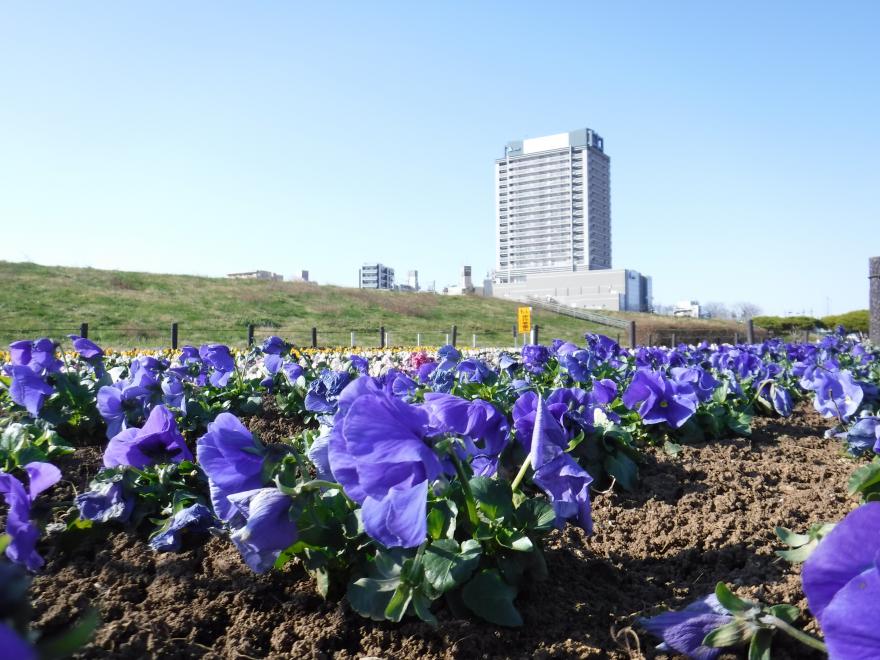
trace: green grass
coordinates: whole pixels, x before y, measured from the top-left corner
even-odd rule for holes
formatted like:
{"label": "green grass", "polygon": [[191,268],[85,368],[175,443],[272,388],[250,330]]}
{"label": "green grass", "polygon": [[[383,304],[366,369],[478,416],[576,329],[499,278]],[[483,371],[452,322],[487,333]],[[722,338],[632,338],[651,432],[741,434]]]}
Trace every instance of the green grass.
{"label": "green grass", "polygon": [[[479,345],[511,345],[517,303],[489,298],[364,290],[291,282],[274,282],[44,266],[0,261],[0,343],[44,335],[59,338],[78,331],[80,323],[89,322],[89,338],[114,348],[168,346],[171,322],[179,323],[179,343],[222,342],[240,346],[246,343],[246,326],[253,322],[257,340],[274,333],[298,344],[309,344],[311,328],[317,326],[320,345],[348,345],[353,330],[360,346],[378,345],[378,328],[384,325],[393,345],[415,345],[417,332],[425,346],[444,343],[453,323],[457,325],[460,345],[470,345],[474,333]],[[531,321],[539,325],[542,342],[556,337],[581,342],[584,332],[600,332],[625,341],[625,331],[535,309]],[[639,323],[666,318],[642,314]]]}

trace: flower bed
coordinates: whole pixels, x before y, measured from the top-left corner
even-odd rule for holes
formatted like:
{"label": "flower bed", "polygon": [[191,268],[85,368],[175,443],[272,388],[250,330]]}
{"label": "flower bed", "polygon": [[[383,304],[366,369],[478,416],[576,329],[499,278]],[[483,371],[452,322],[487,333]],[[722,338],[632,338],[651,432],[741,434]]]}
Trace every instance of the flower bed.
{"label": "flower bed", "polygon": [[[714,652],[702,645],[771,647],[775,657],[809,657],[822,633],[806,609],[819,607],[835,630],[826,640],[838,657],[860,657],[848,646],[859,632],[840,627],[834,608],[849,607],[868,567],[854,560],[833,591],[813,592],[850,538],[865,527],[852,516],[818,543],[781,532],[801,562],[815,546],[804,573],[819,576],[802,591],[800,565],[773,554],[788,547],[773,533],[776,526],[804,532],[814,523],[839,521],[874,490],[874,465],[865,458],[876,442],[876,355],[836,334],[817,345],[709,346],[623,350],[608,339],[590,335],[585,348],[559,342],[513,354],[492,350],[464,356],[448,346],[433,352],[388,352],[367,356],[297,353],[278,338],[240,354],[215,344],[169,356],[107,356],[78,338],[77,356],[60,356],[52,343],[14,343],[0,410],[4,416],[4,475],[25,487],[35,464],[60,466],[64,480],[19,505],[20,526],[9,515],[10,557],[21,561],[23,548],[47,559],[31,584],[32,622],[9,620],[11,633],[29,627],[43,647],[85,631],[91,607],[101,616],[86,656],[164,654],[275,657],[605,656],[654,655],[658,641],[693,655]],[[664,609],[679,610],[715,591],[721,600],[657,618]],[[859,638],[856,649],[873,648]]]}

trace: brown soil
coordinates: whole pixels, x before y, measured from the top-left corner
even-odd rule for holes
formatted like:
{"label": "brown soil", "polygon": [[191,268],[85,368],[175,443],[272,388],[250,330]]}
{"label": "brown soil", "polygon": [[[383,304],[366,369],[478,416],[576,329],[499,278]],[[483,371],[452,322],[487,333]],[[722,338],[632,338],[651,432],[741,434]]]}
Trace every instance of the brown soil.
{"label": "brown soil", "polygon": [[[259,577],[248,571],[228,541],[219,538],[177,554],[155,555],[140,538],[115,531],[106,540],[77,547],[71,554],[49,553],[47,567],[33,582],[36,627],[50,633],[68,624],[91,604],[99,608],[104,621],[85,657],[256,658],[445,658],[658,657],[652,647],[658,642],[632,626],[635,617],[682,605],[711,591],[718,580],[731,584],[740,595],[807,607],[800,588],[799,568],[775,557],[774,525],[803,528],[812,522],[838,520],[856,504],[845,495],[845,482],[854,465],[836,443],[820,439],[825,422],[801,409],[791,420],[759,420],[753,439],[732,439],[685,447],[676,459],[649,449],[637,494],[597,494],[594,499],[595,534],[589,539],[573,527],[552,535],[546,555],[551,578],[533,586],[517,600],[527,625],[513,630],[454,618],[441,608],[439,629],[411,620],[398,625],[363,620],[342,602],[323,602],[304,573],[296,567]],[[811,657],[803,648],[784,643],[774,647],[774,657]]]}

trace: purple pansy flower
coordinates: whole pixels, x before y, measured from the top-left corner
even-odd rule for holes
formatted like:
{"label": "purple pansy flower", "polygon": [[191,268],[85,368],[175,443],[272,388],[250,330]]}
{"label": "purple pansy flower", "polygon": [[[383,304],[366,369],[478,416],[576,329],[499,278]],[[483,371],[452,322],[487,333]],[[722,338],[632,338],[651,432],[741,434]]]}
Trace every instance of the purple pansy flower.
{"label": "purple pansy flower", "polygon": [[733,621],[733,616],[719,602],[714,593],[686,606],[684,610],[666,612],[653,617],[639,619],[639,623],[649,632],[664,640],[657,650],[665,651],[672,650],[697,660],[713,660],[719,656],[722,649],[704,646],[703,641],[706,635],[717,628]]}
{"label": "purple pansy flower", "polygon": [[880,594],[880,502],[869,502],[852,511],[825,536],[804,564],[802,571],[802,583],[811,611],[817,618],[824,634],[830,657],[840,660],[852,660],[880,657],[880,631],[876,624],[876,609]]}
{"label": "purple pansy flower", "polygon": [[543,372],[550,357],[550,352],[548,348],[542,345],[536,344],[532,344],[523,346],[521,352],[524,367],[529,371],[537,374]]}
{"label": "purple pansy flower", "polygon": [[210,376],[209,381],[215,387],[224,387],[228,384],[229,379],[235,370],[235,362],[228,346],[221,344],[205,344],[200,347],[199,354],[202,360],[212,367],[213,371]]}
{"label": "purple pansy flower", "polygon": [[348,387],[340,401],[340,409],[329,442],[329,460],[333,475],[343,487],[347,495],[362,506],[362,516],[366,533],[387,547],[417,547],[427,535],[426,510],[428,486],[443,472],[440,460],[424,440],[430,431],[428,413],[387,394],[376,386],[363,385],[356,387],[361,379],[357,379],[350,387],[360,393],[348,404]]}
{"label": "purple pansy flower", "polygon": [[134,499],[132,495],[125,493],[121,479],[110,482],[106,482],[97,487],[76,496],[75,503],[79,511],[79,515],[81,519],[105,523],[111,521],[123,523],[128,521],[134,506]]}
{"label": "purple pansy flower", "polygon": [[197,453],[198,461],[208,477],[211,501],[215,512],[220,520],[227,521],[234,515],[235,509],[229,499],[233,494],[260,488],[263,484],[262,473],[266,452],[244,425],[232,413],[221,413],[207,428],[207,432],[197,440]]}
{"label": "purple pansy flower", "polygon": [[194,459],[177,427],[173,413],[162,404],[152,410],[143,428],[132,428],[122,431],[111,439],[104,453],[103,462],[106,467],[130,466],[140,469],[157,463],[176,462]]}
{"label": "purple pansy flower", "polygon": [[178,552],[182,543],[183,531],[188,530],[192,533],[203,533],[213,526],[216,520],[209,508],[202,504],[196,503],[175,513],[164,529],[150,539],[149,546],[158,552]]}
{"label": "purple pansy flower", "polygon": [[32,571],[37,571],[45,562],[36,551],[36,544],[39,538],[39,528],[30,520],[30,511],[33,502],[39,494],[59,481],[61,477],[61,471],[51,463],[39,462],[31,462],[23,467],[29,478],[28,489],[13,475],[0,471],[0,490],[9,508],[7,513],[6,533],[12,538],[5,552],[11,561],[22,564]]}
{"label": "purple pansy flower", "polygon": [[15,365],[9,368],[12,378],[9,388],[10,398],[17,404],[24,407],[32,416],[37,417],[47,397],[55,391],[53,387],[45,382],[38,374],[27,367]]}
{"label": "purple pansy flower", "polygon": [[622,397],[623,403],[630,409],[637,410],[644,424],[666,423],[675,428],[679,428],[694,414],[697,404],[697,398],[692,387],[686,383],[680,383],[665,377],[661,372],[640,368]]}
{"label": "purple pansy flower", "polygon": [[230,523],[235,528],[230,537],[242,556],[246,564],[255,572],[262,573],[272,568],[281,552],[294,543],[297,538],[297,526],[290,516],[291,498],[276,488],[259,488],[231,495],[229,500],[233,508],[233,517]]}

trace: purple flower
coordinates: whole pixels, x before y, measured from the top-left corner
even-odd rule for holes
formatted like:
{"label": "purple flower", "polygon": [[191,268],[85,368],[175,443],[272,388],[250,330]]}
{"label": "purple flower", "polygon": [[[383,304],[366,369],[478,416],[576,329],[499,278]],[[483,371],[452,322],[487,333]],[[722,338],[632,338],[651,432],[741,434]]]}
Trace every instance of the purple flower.
{"label": "purple flower", "polygon": [[299,364],[291,362],[286,362],[281,365],[281,369],[284,373],[290,384],[294,384],[303,373],[303,369]]}
{"label": "purple flower", "polygon": [[48,338],[41,338],[34,341],[24,340],[14,342],[9,345],[12,365],[29,367],[36,374],[41,374],[60,371],[62,362],[56,358],[56,343]]}
{"label": "purple flower", "polygon": [[350,366],[355,369],[356,372],[363,375],[368,373],[369,364],[367,360],[361,356],[355,354],[349,355]]}
{"label": "purple flower", "polygon": [[37,417],[47,397],[56,391],[36,373],[26,366],[11,366],[10,370],[12,375],[12,381],[9,387],[10,398],[17,404],[26,408],[32,416]]}
{"label": "purple flower", "polygon": [[34,647],[17,634],[12,628],[0,622],[0,647],[3,651],[4,657],[17,660],[34,660],[38,657]]}
{"label": "purple flower", "polygon": [[811,388],[815,391],[814,408],[825,417],[840,417],[842,422],[855,414],[861,404],[864,394],[863,390],[854,380],[851,373],[845,370],[835,373],[823,369],[815,371]]}
{"label": "purple flower", "polygon": [[278,356],[289,351],[291,347],[284,340],[277,336],[270,336],[263,341],[261,348],[262,352],[268,355],[274,355]]}
{"label": "purple flower", "polygon": [[421,383],[428,383],[432,374],[438,368],[438,363],[434,361],[430,361],[422,364],[418,367],[417,372],[418,378]]}
{"label": "purple flower", "polygon": [[556,523],[559,528],[569,519],[577,519],[579,525],[587,534],[592,531],[591,507],[589,496],[589,488],[592,478],[564,449],[567,444],[567,437],[564,429],[553,415],[543,400],[539,399],[536,413],[529,457],[534,472],[532,481],[543,490],[548,497],[556,514]]}
{"label": "purple flower", "polygon": [[162,530],[151,538],[149,542],[150,547],[159,552],[175,552],[179,550],[182,542],[182,535],[185,530],[195,533],[203,533],[213,526],[216,520],[213,514],[205,505],[197,503],[176,512]]}
{"label": "purple flower", "polygon": [[438,434],[454,434],[464,441],[464,452],[458,456],[463,459],[471,458],[474,473],[483,476],[492,476],[497,470],[497,458],[509,442],[509,425],[505,416],[498,411],[492,404],[480,399],[469,401],[450,394],[428,392],[425,396],[425,404],[421,407],[429,413],[431,425],[435,428]]}
{"label": "purple flower", "polygon": [[132,428],[122,431],[111,439],[104,453],[103,460],[105,467],[130,466],[140,469],[154,464],[187,460],[192,460],[193,457],[177,427],[173,414],[162,404],[152,410],[143,428]]}
{"label": "purple flower", "polygon": [[650,633],[664,640],[658,649],[663,651],[672,650],[698,660],[712,660],[720,655],[722,649],[704,646],[703,641],[706,635],[717,628],[733,621],[733,617],[719,602],[714,593],[686,606],[684,610],[666,612],[650,618],[640,618],[639,623]]}
{"label": "purple flower", "polygon": [[213,368],[213,372],[210,377],[210,383],[215,387],[225,387],[230,377],[235,369],[235,363],[228,346],[221,344],[205,344],[200,347],[199,354],[202,360]]}
{"label": "purple flower", "polygon": [[325,369],[319,377],[310,383],[304,402],[305,407],[308,411],[329,414],[336,413],[338,397],[351,380],[351,375],[346,371],[333,371]]}
{"label": "purple flower", "polygon": [[540,345],[524,345],[521,351],[524,366],[529,371],[533,373],[543,373],[550,356],[550,352],[547,347]]}
{"label": "purple flower", "polygon": [[852,660],[880,656],[880,631],[877,627],[875,613],[880,597],[880,568],[878,564],[880,549],[880,502],[869,502],[852,511],[825,536],[804,564],[802,571],[802,583],[811,611],[818,619],[824,634],[830,658]]}
{"label": "purple flower", "polygon": [[143,416],[152,394],[150,390],[144,387],[129,385],[123,381],[110,386],[104,386],[99,389],[97,396],[97,408],[107,426],[107,437],[112,438],[128,426],[129,414],[137,418]]}
{"label": "purple flower", "polygon": [[589,395],[593,404],[600,405],[607,405],[616,398],[618,391],[617,383],[609,379],[602,379],[598,380],[594,380],[592,384],[592,390]]}
{"label": "purple flower", "polygon": [[675,428],[679,428],[694,414],[697,404],[697,398],[692,387],[686,383],[679,383],[665,377],[662,373],[644,368],[639,368],[622,398],[623,402],[629,409],[637,409],[644,424],[666,423]]}
{"label": "purple flower", "polygon": [[231,539],[238,549],[247,565],[255,572],[262,573],[272,568],[280,553],[295,542],[298,534],[296,525],[290,515],[291,498],[276,488],[260,488],[231,495],[229,500],[235,510],[230,524],[237,529],[231,533]]}
{"label": "purple flower", "polygon": [[219,519],[226,522],[234,515],[235,509],[230,501],[230,497],[235,494],[260,488],[263,484],[262,474],[266,451],[232,413],[221,413],[207,428],[207,432],[197,440],[197,453],[198,461],[208,477],[211,501],[215,512]]}
{"label": "purple flower", "polygon": [[697,397],[698,401],[705,402],[709,400],[720,383],[707,371],[699,367],[675,367],[670,369],[670,373],[677,383],[690,385]]}
{"label": "purple flower", "polygon": [[84,359],[91,362],[104,356],[104,351],[96,344],[90,340],[76,335],[67,335],[72,341],[74,350]]}
{"label": "purple flower", "polygon": [[37,571],[45,562],[36,551],[36,544],[39,538],[39,528],[30,520],[30,510],[33,502],[39,494],[59,481],[61,477],[60,470],[52,464],[43,462],[32,462],[24,466],[29,478],[29,484],[27,492],[20,480],[0,470],[0,490],[9,508],[7,513],[6,532],[12,539],[5,551],[11,561],[25,565],[30,571]]}
{"label": "purple flower", "polygon": [[[513,419],[518,441],[526,451],[530,450],[539,401],[539,397],[535,392],[527,391],[522,394],[515,403],[512,412]],[[568,402],[559,397],[552,402],[548,401],[547,406],[550,412],[561,425],[563,417],[568,410]],[[568,446],[566,440],[562,447]],[[551,396],[556,395],[555,391]]]}
{"label": "purple flower", "polygon": [[[429,484],[441,474],[443,468],[438,458],[425,441],[430,429],[428,412],[407,404],[380,390],[370,392],[371,386],[357,386],[359,378],[343,394],[329,443],[329,459],[333,474],[348,496],[362,506],[362,516],[366,533],[387,547],[416,547],[424,540],[427,532],[426,503]],[[349,389],[361,392],[349,404]]]}
{"label": "purple flower", "polygon": [[133,510],[134,504],[133,496],[126,494],[121,479],[115,481],[102,483],[97,487],[76,496],[75,501],[81,519],[105,523],[111,521],[123,523],[127,522]]}
{"label": "purple flower", "polygon": [[474,383],[490,383],[496,378],[497,374],[487,365],[483,361],[476,359],[470,359],[459,362],[455,369],[463,382]]}

